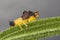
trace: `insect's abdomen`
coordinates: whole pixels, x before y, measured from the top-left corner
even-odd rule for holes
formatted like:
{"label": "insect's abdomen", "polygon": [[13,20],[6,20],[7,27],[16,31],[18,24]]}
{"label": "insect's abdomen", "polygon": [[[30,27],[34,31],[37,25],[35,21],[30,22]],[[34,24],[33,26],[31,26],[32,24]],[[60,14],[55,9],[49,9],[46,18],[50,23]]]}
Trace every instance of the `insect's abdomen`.
{"label": "insect's abdomen", "polygon": [[14,21],[9,21],[9,25],[12,26],[16,25],[15,24]]}
{"label": "insect's abdomen", "polygon": [[15,25],[22,25],[23,23],[23,19],[21,18],[17,18],[19,19],[14,20]]}

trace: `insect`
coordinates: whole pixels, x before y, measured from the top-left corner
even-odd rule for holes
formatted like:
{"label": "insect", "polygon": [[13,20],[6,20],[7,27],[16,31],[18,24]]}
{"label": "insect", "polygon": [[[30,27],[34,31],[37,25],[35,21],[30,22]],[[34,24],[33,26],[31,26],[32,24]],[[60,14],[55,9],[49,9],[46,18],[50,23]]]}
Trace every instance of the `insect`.
{"label": "insect", "polygon": [[38,11],[32,12],[34,11],[24,11],[22,16],[21,17],[16,19],[12,21],[9,21],[9,25],[12,26],[17,26],[17,24],[22,31],[23,29],[21,25],[23,25],[24,24],[27,28],[28,26],[26,23],[36,20],[36,18],[40,17],[39,16],[39,12]]}

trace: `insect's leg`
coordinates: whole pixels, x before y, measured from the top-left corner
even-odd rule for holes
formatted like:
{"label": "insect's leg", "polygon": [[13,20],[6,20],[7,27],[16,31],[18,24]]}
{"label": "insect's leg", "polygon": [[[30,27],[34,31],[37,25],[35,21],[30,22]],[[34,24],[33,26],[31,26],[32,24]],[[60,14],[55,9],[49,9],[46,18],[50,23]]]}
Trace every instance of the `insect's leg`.
{"label": "insect's leg", "polygon": [[26,27],[26,29],[29,29],[27,24],[23,22]]}
{"label": "insect's leg", "polygon": [[23,22],[23,24],[27,27],[29,26],[27,24]]}
{"label": "insect's leg", "polygon": [[19,27],[22,31],[23,29],[21,25],[20,24]]}

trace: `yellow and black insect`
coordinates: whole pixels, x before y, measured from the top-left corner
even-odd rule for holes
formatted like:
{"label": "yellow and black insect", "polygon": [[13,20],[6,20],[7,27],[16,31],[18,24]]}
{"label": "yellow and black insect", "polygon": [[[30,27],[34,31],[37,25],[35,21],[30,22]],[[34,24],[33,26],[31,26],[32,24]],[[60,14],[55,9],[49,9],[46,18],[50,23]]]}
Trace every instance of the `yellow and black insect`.
{"label": "yellow and black insect", "polygon": [[23,25],[23,24],[27,27],[29,26],[25,23],[30,22],[36,20],[37,17],[39,17],[39,12],[37,11],[34,12],[30,11],[24,11],[22,16],[19,18],[12,21],[9,21],[9,25],[12,26],[17,26],[18,25],[21,30],[23,29],[21,25]]}

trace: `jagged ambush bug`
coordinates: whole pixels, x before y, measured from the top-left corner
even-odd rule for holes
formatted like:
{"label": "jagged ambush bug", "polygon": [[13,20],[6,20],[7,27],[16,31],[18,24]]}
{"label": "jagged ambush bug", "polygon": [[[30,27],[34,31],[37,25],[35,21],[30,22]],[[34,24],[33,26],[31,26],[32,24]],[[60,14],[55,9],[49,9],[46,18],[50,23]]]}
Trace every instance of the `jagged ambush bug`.
{"label": "jagged ambush bug", "polygon": [[28,26],[26,23],[36,20],[36,18],[40,17],[39,16],[39,12],[38,11],[32,12],[34,11],[25,11],[27,10],[24,11],[22,16],[12,21],[9,21],[9,25],[12,26],[19,26],[19,27],[22,31],[23,29],[21,25],[25,25],[27,28]]}

